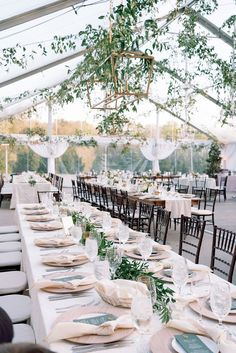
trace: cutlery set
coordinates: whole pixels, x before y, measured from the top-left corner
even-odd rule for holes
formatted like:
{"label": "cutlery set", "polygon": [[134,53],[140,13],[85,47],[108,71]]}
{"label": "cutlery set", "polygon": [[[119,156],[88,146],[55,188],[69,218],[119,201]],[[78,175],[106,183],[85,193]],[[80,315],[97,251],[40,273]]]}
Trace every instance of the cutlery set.
{"label": "cutlery set", "polygon": [[119,348],[125,347],[130,345],[135,342],[132,340],[122,340],[124,341],[119,341],[107,343],[98,344],[88,345],[76,345],[71,348],[72,353],[86,353],[98,351],[111,349],[115,348]]}

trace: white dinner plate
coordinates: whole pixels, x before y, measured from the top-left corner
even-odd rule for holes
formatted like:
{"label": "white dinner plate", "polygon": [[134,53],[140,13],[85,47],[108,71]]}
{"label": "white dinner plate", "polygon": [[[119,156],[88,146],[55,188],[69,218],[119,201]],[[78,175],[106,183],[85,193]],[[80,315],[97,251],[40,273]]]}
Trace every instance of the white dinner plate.
{"label": "white dinner plate", "polygon": [[[201,340],[212,352],[213,353],[219,353],[219,350],[216,343],[211,339],[207,337],[197,335]],[[179,344],[176,340],[175,337],[172,341],[172,346],[174,350],[178,353],[186,353],[186,352]]]}

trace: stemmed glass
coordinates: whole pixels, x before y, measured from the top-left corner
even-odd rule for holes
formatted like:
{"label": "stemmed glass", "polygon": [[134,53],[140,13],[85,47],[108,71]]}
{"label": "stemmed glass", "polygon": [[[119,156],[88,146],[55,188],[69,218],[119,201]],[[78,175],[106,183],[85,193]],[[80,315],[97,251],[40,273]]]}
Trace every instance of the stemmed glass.
{"label": "stemmed glass", "polygon": [[196,299],[198,303],[199,307],[199,322],[202,323],[202,311],[203,305],[206,299],[209,297],[210,293],[210,283],[209,274],[206,274],[202,280],[200,281],[194,281],[194,279],[191,283],[191,292],[192,294]]}
{"label": "stemmed glass", "polygon": [[147,260],[150,256],[152,253],[153,243],[152,239],[146,237],[145,239],[140,242],[138,247],[143,261],[147,261]]}
{"label": "stemmed glass", "polygon": [[98,247],[97,240],[95,239],[87,238],[85,244],[85,251],[89,259],[92,263],[96,260],[98,252]]}
{"label": "stemmed glass", "polygon": [[181,295],[183,287],[185,286],[188,280],[188,270],[185,259],[181,258],[173,262],[172,273],[172,279],[175,286],[177,290],[177,294],[178,296]]}
{"label": "stemmed glass", "polygon": [[123,247],[128,240],[129,238],[129,229],[128,225],[127,225],[123,223],[119,226],[119,229],[118,234],[119,242],[123,244]]}
{"label": "stemmed glass", "polygon": [[144,334],[148,333],[148,327],[150,323],[153,313],[153,311],[151,297],[147,296],[135,296],[132,301],[131,308],[131,314],[136,324],[140,334]]}
{"label": "stemmed glass", "polygon": [[152,277],[146,275],[142,275],[137,278],[138,283],[139,282],[141,282],[145,284],[149,292],[148,293],[151,299],[152,305],[154,305],[156,303],[157,295],[155,281]]}
{"label": "stemmed glass", "polygon": [[82,237],[82,228],[80,224],[76,224],[70,228],[70,233],[76,242],[78,246],[80,243],[80,241]]}
{"label": "stemmed glass", "polygon": [[104,212],[103,214],[102,221],[102,227],[105,233],[107,232],[111,229],[112,225],[112,219],[109,213]]}
{"label": "stemmed glass", "polygon": [[122,260],[122,253],[120,249],[116,248],[112,247],[114,248],[108,248],[106,252],[106,259],[108,260],[110,268],[111,276],[111,278],[114,278],[115,273],[120,264],[121,264]]}
{"label": "stemmed glass", "polygon": [[223,327],[222,323],[223,319],[227,316],[230,311],[232,303],[232,301],[229,283],[221,281],[216,282],[211,284],[210,297],[210,304],[212,312],[215,314],[218,319],[218,324],[221,329]]}

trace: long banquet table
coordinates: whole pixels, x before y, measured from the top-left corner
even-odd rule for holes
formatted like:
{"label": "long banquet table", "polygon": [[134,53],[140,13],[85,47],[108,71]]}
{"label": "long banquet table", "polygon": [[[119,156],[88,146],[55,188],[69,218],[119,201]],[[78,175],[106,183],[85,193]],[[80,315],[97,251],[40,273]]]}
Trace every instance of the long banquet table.
{"label": "long banquet table", "polygon": [[[54,268],[41,263],[41,255],[57,253],[59,249],[49,249],[40,248],[34,245],[34,239],[41,237],[50,237],[54,235],[62,234],[62,231],[46,231],[40,232],[32,230],[24,214],[24,205],[17,205],[17,212],[22,240],[23,263],[22,266],[27,275],[30,295],[32,299],[32,317],[31,321],[35,332],[37,342],[47,346],[54,351],[60,353],[71,353],[75,344],[64,341],[63,340],[48,344],[46,338],[49,333],[54,322],[61,314],[65,310],[73,310],[74,307],[84,307],[93,305],[100,306],[105,310],[111,306],[102,301],[94,289],[87,292],[88,295],[68,296],[70,298],[52,301],[52,299],[55,295],[35,288],[34,283],[44,276],[49,274],[56,270],[59,272],[69,270],[64,268]],[[112,352],[128,352],[133,353],[137,352],[136,342],[138,334],[136,331],[127,338],[127,346],[108,348]],[[153,333],[161,329],[162,325],[157,315],[155,313],[151,329]],[[86,273],[92,270],[90,262],[75,269],[82,273]],[[197,315],[190,309],[186,307],[186,316],[197,319]],[[170,250],[170,259],[174,260],[178,255]],[[77,245],[68,248],[73,252],[77,250]],[[167,347],[165,352],[160,353],[173,352],[172,348]],[[108,350],[107,346],[104,350],[98,350],[101,352]],[[126,313],[129,309],[121,309]],[[217,321],[211,321],[214,326]],[[204,319],[205,322],[211,322],[207,319]],[[236,326],[231,324],[235,331]],[[76,353],[80,352],[78,347]]]}

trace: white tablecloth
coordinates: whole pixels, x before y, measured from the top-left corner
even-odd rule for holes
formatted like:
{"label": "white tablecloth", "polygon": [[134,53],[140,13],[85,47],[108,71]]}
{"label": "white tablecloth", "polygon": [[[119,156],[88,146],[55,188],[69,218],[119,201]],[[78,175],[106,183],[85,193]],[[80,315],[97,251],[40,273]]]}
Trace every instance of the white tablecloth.
{"label": "white tablecloth", "polygon": [[181,199],[176,199],[172,198],[174,199],[166,199],[165,202],[165,208],[166,210],[171,212],[171,218],[181,218],[181,215],[188,216],[186,217],[191,217],[191,199],[185,199],[179,198]]}
{"label": "white tablecloth", "polygon": [[12,195],[10,207],[12,209],[16,208],[17,203],[18,204],[23,204],[38,203],[38,200],[37,191],[50,191],[52,186],[51,187],[51,183],[47,181],[43,178],[39,176],[37,176],[37,181],[35,185],[31,186],[28,181],[30,177],[26,177],[22,175],[19,176],[14,176],[13,180],[12,189]]}
{"label": "white tablecloth", "polygon": [[[32,299],[32,325],[34,329],[37,343],[47,346],[55,352],[60,353],[72,353],[71,349],[74,344],[64,341],[58,341],[49,345],[45,339],[49,333],[53,324],[60,314],[58,312],[58,308],[71,307],[72,310],[73,306],[84,306],[91,301],[91,297],[96,303],[100,302],[103,307],[110,307],[109,305],[104,303],[98,296],[94,290],[91,291],[89,297],[72,297],[68,299],[53,301],[48,300],[54,295],[52,293],[48,293],[34,288],[33,285],[37,280],[42,279],[42,276],[53,272],[48,272],[46,271],[54,268],[42,264],[41,260],[41,256],[49,253],[52,254],[59,251],[54,249],[48,249],[44,250],[34,245],[34,239],[40,237],[45,236],[52,237],[50,236],[63,232],[36,232],[30,229],[29,222],[25,221],[25,217],[22,213],[24,205],[17,205],[17,213],[19,221],[19,226],[22,238],[23,265],[22,265],[27,275],[30,295]],[[113,348],[108,351],[112,353],[137,353],[136,341],[138,333],[136,332],[127,338],[128,340],[133,339],[133,342],[129,343],[129,346]],[[151,331],[155,332],[158,331],[162,326],[156,314],[152,323]],[[82,273],[91,272],[92,268],[90,262],[78,268],[77,271]],[[188,315],[192,317],[198,317],[190,309],[186,309]],[[172,259],[178,257],[177,253],[170,252]],[[72,251],[77,249],[77,246],[69,247]],[[101,353],[106,353],[106,349],[98,351]],[[124,313],[127,313],[127,309],[124,309]],[[56,270],[60,271],[60,267]]]}

